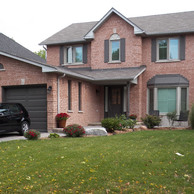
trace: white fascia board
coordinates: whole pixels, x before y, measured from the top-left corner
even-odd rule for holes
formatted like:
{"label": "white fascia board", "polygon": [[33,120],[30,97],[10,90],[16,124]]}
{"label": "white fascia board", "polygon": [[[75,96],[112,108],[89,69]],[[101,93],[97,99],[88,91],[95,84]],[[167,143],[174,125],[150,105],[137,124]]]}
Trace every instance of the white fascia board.
{"label": "white fascia board", "polygon": [[103,24],[106,19],[110,16],[110,14],[114,13],[116,14],[129,24],[134,27],[134,34],[141,34],[145,32],[137,26],[124,16],[119,12],[115,9],[113,8],[97,23],[84,37],[85,39],[89,39],[94,38],[94,32],[99,26]]}
{"label": "white fascia board", "polygon": [[57,72],[57,71],[54,67],[50,67],[39,63],[35,62],[25,59],[15,56],[2,52],[0,52],[0,55],[2,55],[10,58],[24,62],[35,66],[40,67],[42,68],[42,72]]}

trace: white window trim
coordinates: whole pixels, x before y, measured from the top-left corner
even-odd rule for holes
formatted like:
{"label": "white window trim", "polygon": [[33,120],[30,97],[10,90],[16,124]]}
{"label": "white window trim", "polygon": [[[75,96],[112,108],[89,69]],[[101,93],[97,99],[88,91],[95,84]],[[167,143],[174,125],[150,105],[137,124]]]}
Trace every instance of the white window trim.
{"label": "white window trim", "polygon": [[[180,61],[180,38],[178,37],[169,37],[167,38],[158,38],[156,42],[157,42],[157,52],[156,57],[157,55],[157,61],[155,62],[176,62]],[[178,59],[169,59],[169,51],[170,53],[169,48],[169,40],[172,39],[177,39],[178,41]],[[159,59],[159,41],[162,40],[167,40],[167,59]]]}

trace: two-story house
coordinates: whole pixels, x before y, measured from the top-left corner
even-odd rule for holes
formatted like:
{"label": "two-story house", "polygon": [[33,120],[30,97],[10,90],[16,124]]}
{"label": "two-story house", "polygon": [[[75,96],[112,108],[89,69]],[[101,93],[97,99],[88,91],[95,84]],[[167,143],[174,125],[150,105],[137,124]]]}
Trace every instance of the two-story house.
{"label": "two-story house", "polygon": [[[22,76],[18,74],[18,82],[9,81],[1,85],[5,92],[3,101],[8,101],[9,97],[9,92],[13,92],[12,88],[29,87],[44,86],[44,98],[41,104],[45,105],[47,114],[44,115],[44,122],[46,119],[48,130],[56,127],[55,115],[59,112],[66,112],[71,116],[67,123],[77,123],[85,126],[91,123],[100,121],[106,117],[110,117],[124,113],[128,116],[130,114],[137,114],[139,119],[154,110],[159,110],[159,114],[162,116],[169,112],[176,111],[178,116],[181,110],[188,110],[194,102],[194,56],[193,52],[194,48],[194,11],[178,13],[149,16],[131,18],[127,18],[112,7],[98,22],[74,23],[40,43],[47,47],[47,64],[43,63],[33,64],[27,66],[29,72],[27,77],[21,72]],[[4,71],[4,76],[7,76],[6,71]],[[4,66],[8,65],[0,61]],[[22,65],[24,71],[28,71]],[[33,95],[27,93],[26,96]],[[14,71],[18,71],[12,67]]]}
{"label": "two-story house", "polygon": [[113,8],[99,21],[95,22],[79,23],[73,24],[64,29],[45,40],[41,44],[47,46],[47,63],[56,66],[58,70],[65,74],[59,78],[59,83],[60,87],[58,103],[60,111],[64,112],[69,112],[72,117],[72,122],[78,122],[85,125],[91,122],[99,121],[105,117],[110,117],[116,114],[126,113],[128,115],[132,113],[137,114],[139,118],[153,110],[159,110],[160,115],[165,115],[169,112],[176,111],[178,116],[181,110],[187,110],[194,101],[194,82],[192,78],[194,75],[194,55],[192,54],[194,47],[194,12],[188,12],[150,16],[131,18],[127,18]]}

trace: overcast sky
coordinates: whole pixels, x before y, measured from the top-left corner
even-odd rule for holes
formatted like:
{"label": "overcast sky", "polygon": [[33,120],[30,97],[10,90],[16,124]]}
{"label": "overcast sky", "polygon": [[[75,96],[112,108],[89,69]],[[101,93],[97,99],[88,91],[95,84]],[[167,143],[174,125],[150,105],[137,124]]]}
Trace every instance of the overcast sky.
{"label": "overcast sky", "polygon": [[38,44],[55,33],[73,23],[92,21],[98,21],[113,7],[127,17],[132,17],[149,15],[170,13],[188,11],[194,11],[194,0],[161,0],[163,1],[155,0],[0,0],[0,5],[1,9],[0,14],[0,32],[13,39],[25,47],[32,51],[39,51],[43,47],[38,45]]}

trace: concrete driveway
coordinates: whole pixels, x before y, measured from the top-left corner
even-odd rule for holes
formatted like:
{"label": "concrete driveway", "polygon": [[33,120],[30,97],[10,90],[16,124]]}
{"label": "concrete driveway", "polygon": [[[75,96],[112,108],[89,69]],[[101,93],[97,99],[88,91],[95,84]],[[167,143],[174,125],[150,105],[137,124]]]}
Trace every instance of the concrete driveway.
{"label": "concrete driveway", "polygon": [[[16,132],[12,132],[14,133],[0,134],[0,142],[4,142],[14,140],[25,140],[27,139],[23,136],[18,135],[18,133]],[[50,133],[49,133],[43,132],[45,133],[41,133],[41,138],[48,137]],[[65,136],[64,133],[56,133],[59,134],[61,136]]]}

